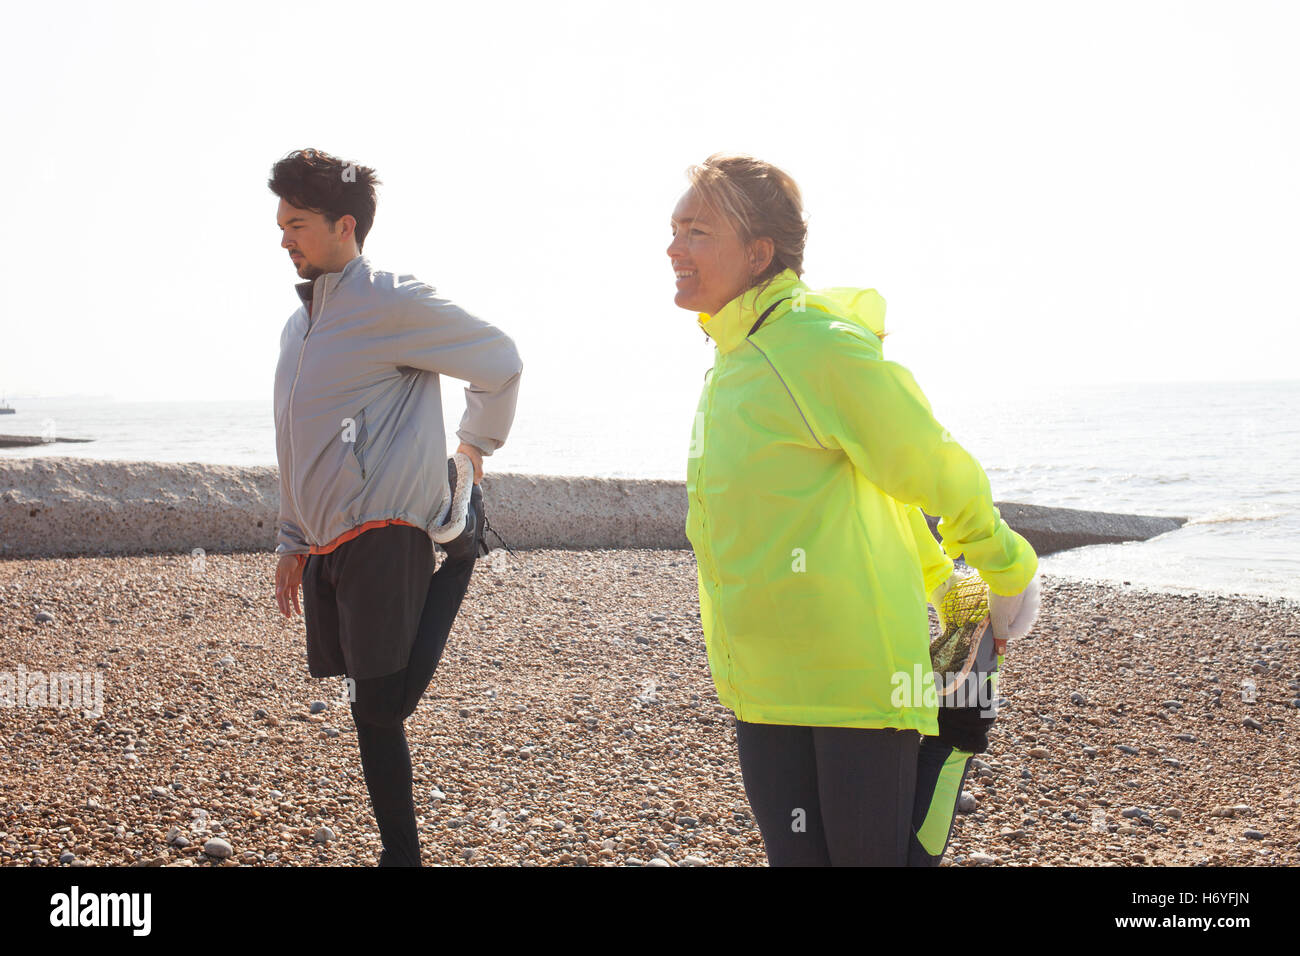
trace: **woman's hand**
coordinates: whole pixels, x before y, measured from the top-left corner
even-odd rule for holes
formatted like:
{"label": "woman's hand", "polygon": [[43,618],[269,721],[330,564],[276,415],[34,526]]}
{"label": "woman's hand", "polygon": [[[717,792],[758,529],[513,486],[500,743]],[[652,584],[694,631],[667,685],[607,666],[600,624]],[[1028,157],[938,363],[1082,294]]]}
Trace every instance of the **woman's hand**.
{"label": "woman's hand", "polygon": [[291,617],[290,607],[297,613],[301,613],[299,606],[298,593],[302,578],[303,565],[297,554],[285,554],[280,557],[277,565],[275,577],[275,590],[277,603],[282,614],[287,617]]}
{"label": "woman's hand", "polygon": [[997,654],[1003,653],[1007,641],[1013,638],[1023,638],[1028,634],[1036,620],[1040,605],[1040,586],[1036,575],[1020,594],[1009,596],[1002,596],[989,592],[989,610]]}
{"label": "woman's hand", "polygon": [[457,449],[457,453],[462,453],[469,457],[473,464],[475,476],[474,483],[479,484],[483,477],[483,470],[482,451],[477,447],[464,442],[461,442]]}

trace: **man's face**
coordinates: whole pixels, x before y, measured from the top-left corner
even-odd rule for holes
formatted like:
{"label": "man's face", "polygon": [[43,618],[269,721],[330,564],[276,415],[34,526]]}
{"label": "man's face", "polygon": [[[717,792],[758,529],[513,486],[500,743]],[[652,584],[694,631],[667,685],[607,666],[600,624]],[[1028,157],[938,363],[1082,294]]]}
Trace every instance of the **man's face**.
{"label": "man's face", "polygon": [[688,190],[680,199],[671,217],[673,239],[667,250],[675,273],[684,273],[676,281],[677,292],[674,300],[677,307],[712,315],[747,289],[752,278],[746,249],[734,226],[708,207],[693,190]]}
{"label": "man's face", "polygon": [[281,198],[277,213],[277,224],[282,230],[282,247],[288,250],[299,276],[306,280],[311,280],[322,274],[333,271],[332,265],[337,258],[339,245],[336,222],[333,228],[327,223],[323,214],[295,207]]}

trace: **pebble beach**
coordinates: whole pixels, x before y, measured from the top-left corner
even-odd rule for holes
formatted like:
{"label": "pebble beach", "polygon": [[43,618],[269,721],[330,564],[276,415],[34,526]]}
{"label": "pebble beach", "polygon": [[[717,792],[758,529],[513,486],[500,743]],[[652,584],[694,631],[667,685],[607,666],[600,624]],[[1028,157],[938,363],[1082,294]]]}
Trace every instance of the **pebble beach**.
{"label": "pebble beach", "polygon": [[[22,669],[29,695],[0,708],[0,862],[8,866],[375,865],[380,850],[341,678],[314,680],[307,675],[303,619],[281,617],[274,604],[272,554],[238,553],[0,560],[0,692]],[[736,756],[733,716],[716,701],[700,629],[693,554],[669,550],[495,552],[479,564],[434,681],[408,726],[425,865],[764,865],[762,842],[748,809]],[[1047,577],[1035,634],[1009,648],[999,689],[1005,700],[987,752],[968,776],[945,866],[1297,865],[1300,854],[1300,602],[1169,594]],[[80,708],[31,698],[35,673],[83,674]]]}

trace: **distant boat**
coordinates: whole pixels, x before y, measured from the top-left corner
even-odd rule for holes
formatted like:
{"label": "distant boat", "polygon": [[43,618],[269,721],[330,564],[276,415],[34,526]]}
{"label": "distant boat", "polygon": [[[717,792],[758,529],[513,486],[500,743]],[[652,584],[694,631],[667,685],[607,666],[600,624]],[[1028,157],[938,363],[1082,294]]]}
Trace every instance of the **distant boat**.
{"label": "distant boat", "polygon": [[0,398],[0,414],[13,414],[17,411],[10,406],[7,402]]}

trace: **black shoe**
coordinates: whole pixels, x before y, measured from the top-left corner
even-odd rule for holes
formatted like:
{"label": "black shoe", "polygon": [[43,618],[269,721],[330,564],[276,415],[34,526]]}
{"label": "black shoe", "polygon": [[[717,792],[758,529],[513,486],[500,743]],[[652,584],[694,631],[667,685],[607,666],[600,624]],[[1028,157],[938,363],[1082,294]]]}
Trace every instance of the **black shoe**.
{"label": "black shoe", "polygon": [[486,518],[484,510],[482,490],[478,485],[473,485],[468,501],[464,523],[464,529],[459,536],[441,545],[449,560],[458,561],[473,561],[488,552],[484,537]]}

